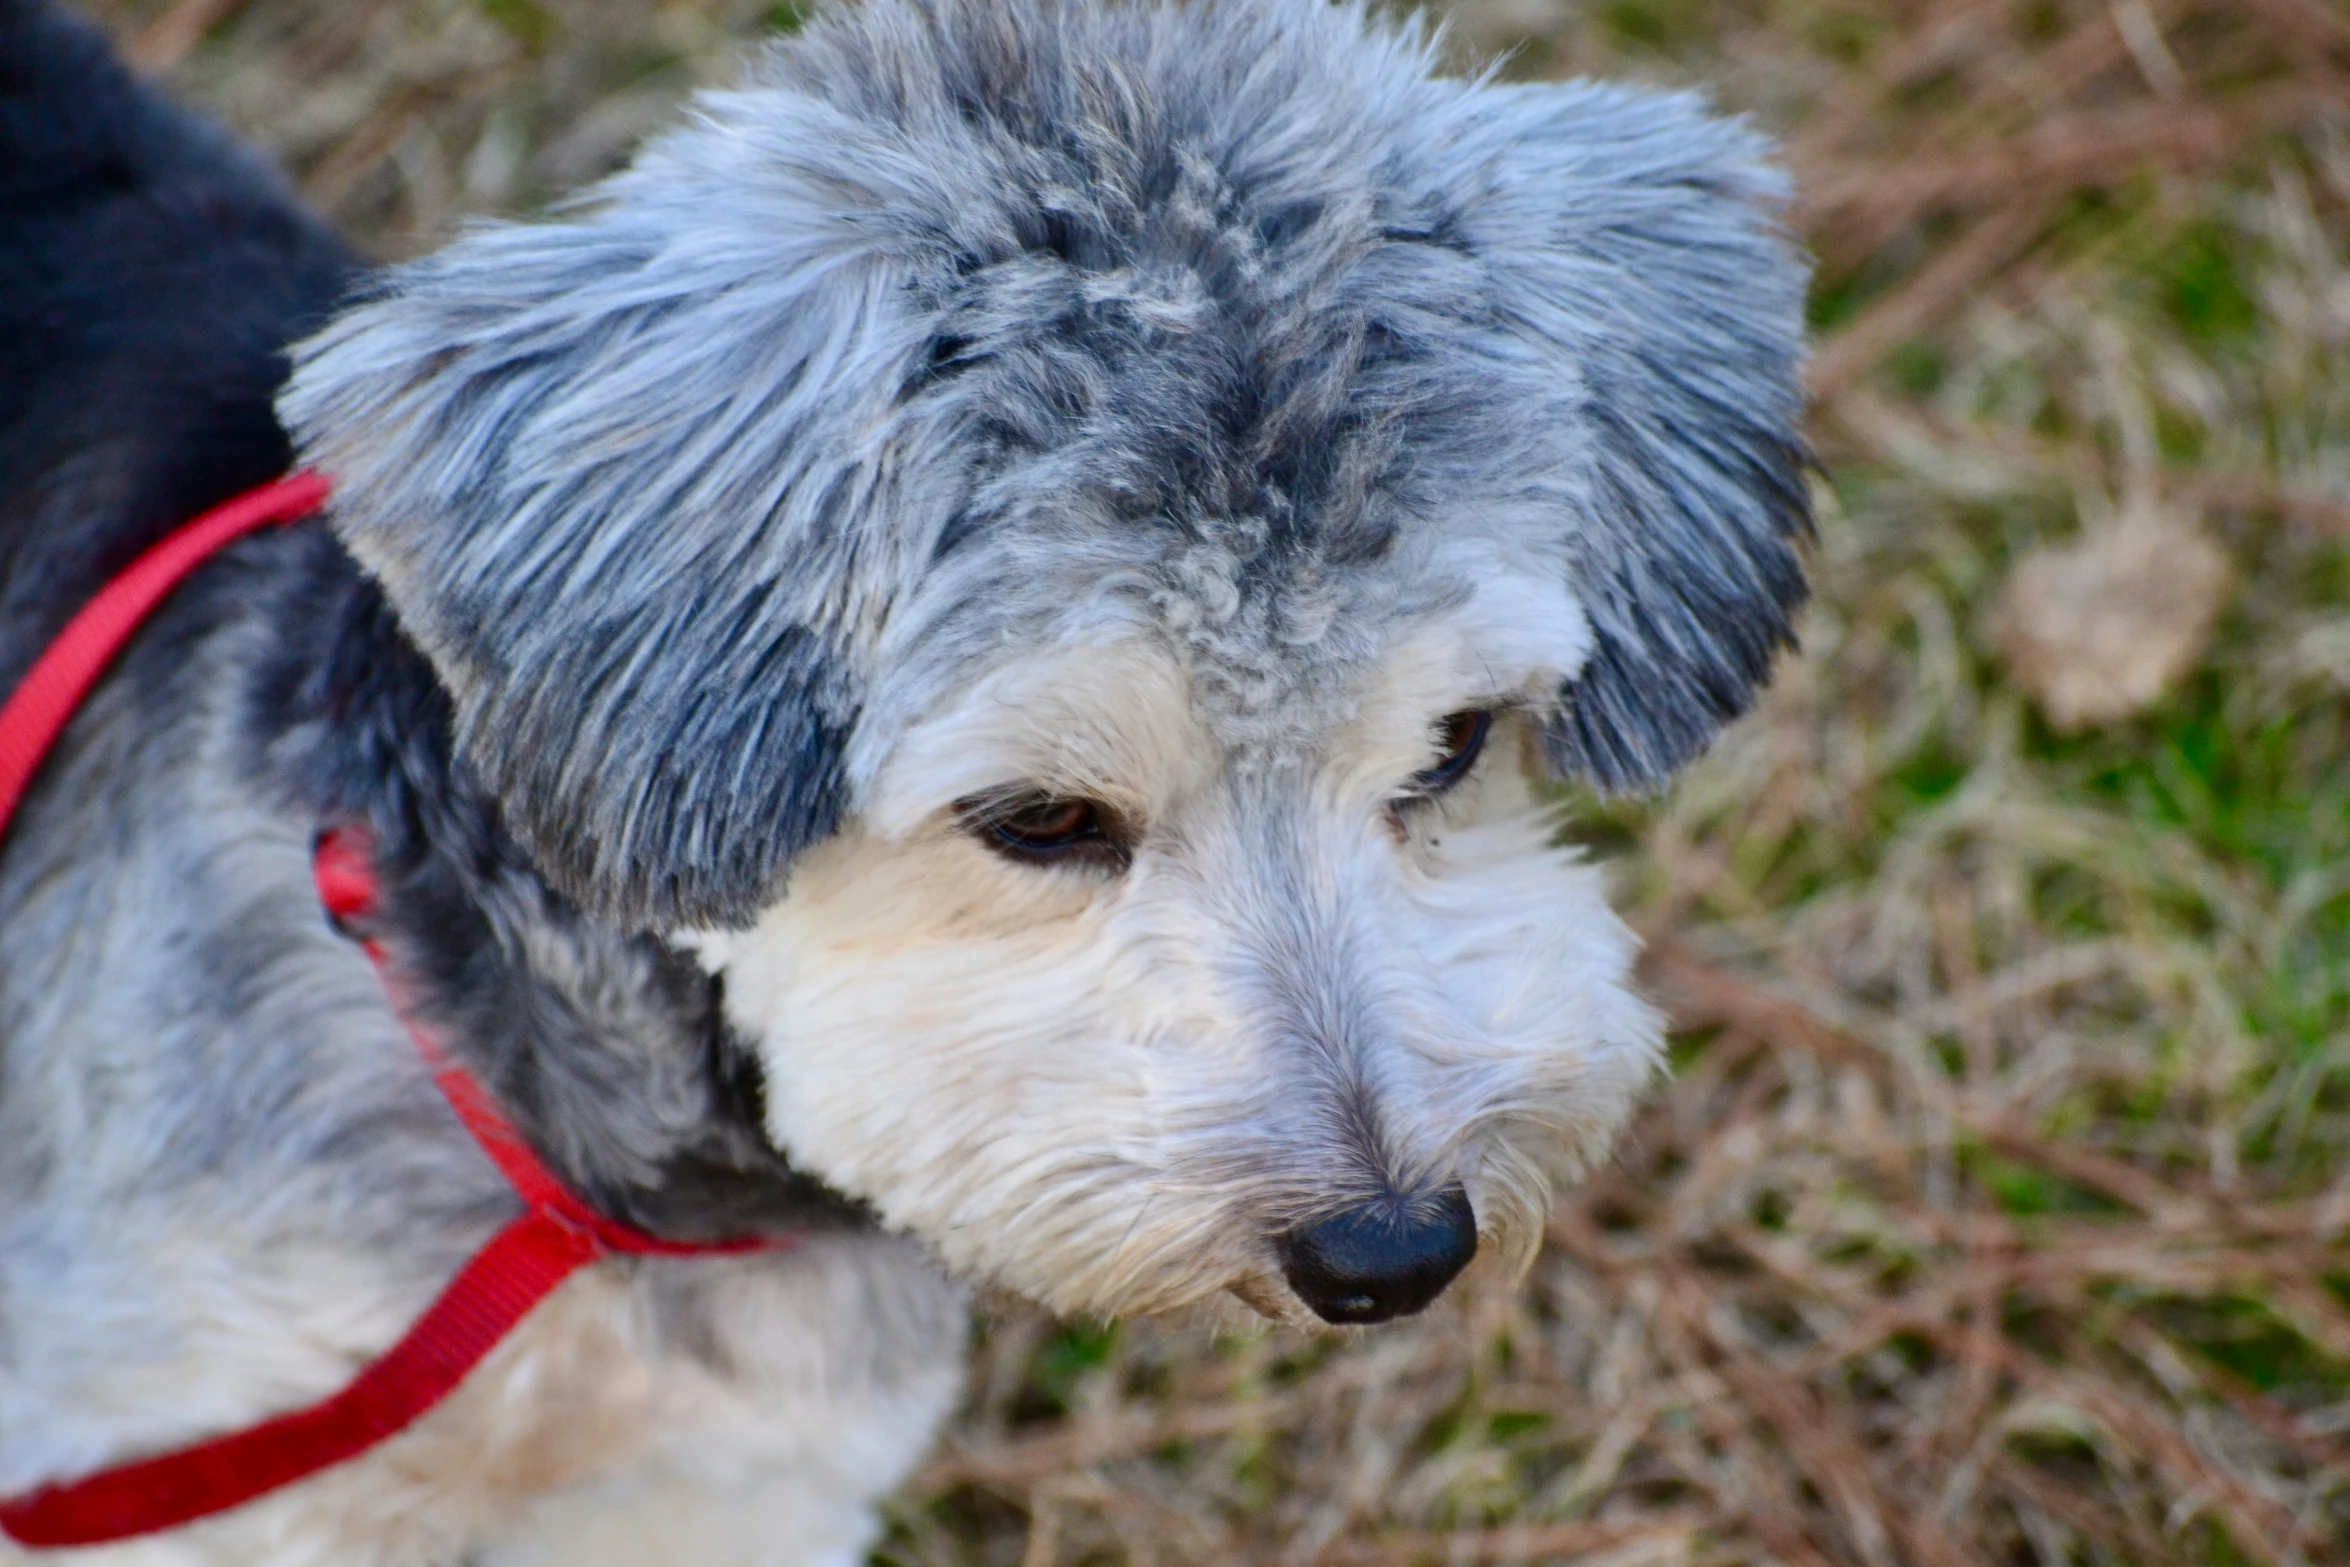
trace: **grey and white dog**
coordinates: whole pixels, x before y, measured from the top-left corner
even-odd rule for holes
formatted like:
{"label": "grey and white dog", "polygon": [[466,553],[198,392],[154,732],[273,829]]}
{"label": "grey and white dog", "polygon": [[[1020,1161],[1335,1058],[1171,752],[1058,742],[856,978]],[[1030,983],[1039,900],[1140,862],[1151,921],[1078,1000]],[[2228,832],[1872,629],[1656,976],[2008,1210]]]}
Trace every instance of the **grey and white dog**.
{"label": "grey and white dog", "polygon": [[1752,700],[1801,600],[1800,264],[1775,224],[1784,186],[1756,135],[1677,94],[1444,78],[1425,33],[1315,0],[877,0],[821,18],[550,222],[478,225],[437,256],[368,276],[243,151],[124,76],[89,30],[26,0],[0,5],[0,688],[137,547],[297,455],[339,481],[329,523],[246,541],[179,594],[80,716],[0,857],[0,1494],[181,1445],[324,1397],[402,1333],[515,1200],[442,1103],[365,958],[320,918],[308,851],[322,825],[364,824],[383,859],[387,940],[426,1009],[565,1177],[605,1211],[670,1236],[807,1231],[782,1257],[604,1263],[557,1294],[447,1405],[371,1455],[210,1522],[77,1558],[95,1565],[851,1563],[957,1395],[963,1280],[991,1280],[1065,1312],[1139,1313],[1232,1297],[1277,1320],[1373,1321],[1425,1306],[1477,1251],[1525,1258],[1556,1188],[1602,1154],[1656,1061],[1660,1021],[1628,986],[1634,944],[1591,869],[1555,844],[1546,777],[1620,790],[1660,781]]}

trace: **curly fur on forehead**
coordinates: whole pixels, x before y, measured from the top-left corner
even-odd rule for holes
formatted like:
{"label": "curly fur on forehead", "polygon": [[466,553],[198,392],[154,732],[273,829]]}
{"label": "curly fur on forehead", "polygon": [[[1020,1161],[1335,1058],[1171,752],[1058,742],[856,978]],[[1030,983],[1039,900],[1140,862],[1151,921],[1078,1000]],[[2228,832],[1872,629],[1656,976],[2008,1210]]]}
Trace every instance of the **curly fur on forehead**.
{"label": "curly fur on forehead", "polygon": [[794,858],[858,808],[851,741],[863,725],[891,725],[1075,616],[1147,616],[1182,654],[1204,709],[1265,733],[1422,603],[1458,589],[1430,564],[1465,537],[1566,580],[1589,625],[1590,654],[1544,721],[1552,761],[1610,788],[1660,779],[1747,704],[1803,593],[1792,540],[1806,522],[1795,433],[1802,274],[1767,211],[1782,189],[1757,137],[1685,96],[1442,79],[1425,33],[1305,0],[1085,7],[1062,0],[879,0],[819,20],[557,222],[485,227],[408,268],[305,347],[282,409],[313,460],[342,479],[338,524],[456,696],[461,746],[548,872],[602,914],[634,924],[739,924],[770,899]]}

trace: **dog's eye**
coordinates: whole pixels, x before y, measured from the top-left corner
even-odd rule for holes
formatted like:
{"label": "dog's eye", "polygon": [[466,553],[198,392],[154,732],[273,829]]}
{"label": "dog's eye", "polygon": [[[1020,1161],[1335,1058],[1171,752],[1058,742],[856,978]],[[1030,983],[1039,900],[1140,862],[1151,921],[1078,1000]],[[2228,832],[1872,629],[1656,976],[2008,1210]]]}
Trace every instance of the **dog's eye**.
{"label": "dog's eye", "polygon": [[1439,725],[1439,738],[1442,749],[1441,758],[1435,765],[1415,775],[1408,785],[1407,798],[1427,798],[1442,794],[1453,788],[1474,768],[1487,738],[1493,714],[1487,710],[1473,710],[1450,714]]}
{"label": "dog's eye", "polygon": [[963,809],[967,821],[989,846],[1012,858],[1030,861],[1083,861],[1122,869],[1130,857],[1109,812],[1095,801],[1032,794],[994,803],[968,802]]}

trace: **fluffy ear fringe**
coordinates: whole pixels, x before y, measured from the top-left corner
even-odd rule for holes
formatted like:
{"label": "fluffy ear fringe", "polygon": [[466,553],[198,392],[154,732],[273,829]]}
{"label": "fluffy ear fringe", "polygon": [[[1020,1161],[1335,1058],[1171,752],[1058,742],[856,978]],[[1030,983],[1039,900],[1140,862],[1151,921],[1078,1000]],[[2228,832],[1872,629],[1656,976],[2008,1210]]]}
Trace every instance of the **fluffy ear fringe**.
{"label": "fluffy ear fringe", "polygon": [[[337,476],[336,529],[385,591],[455,698],[459,755],[499,799],[511,829],[558,886],[600,915],[636,927],[741,924],[770,902],[796,853],[834,830],[845,808],[842,753],[862,700],[855,649],[902,553],[923,551],[924,496],[909,492],[908,423],[891,404],[921,337],[893,306],[902,279],[841,214],[891,198],[841,189],[843,168],[906,174],[885,148],[859,163],[860,129],[826,105],[769,92],[739,134],[673,133],[563,223],[482,226],[437,255],[386,273],[376,294],[301,347],[280,409],[308,461]],[[717,95],[703,100],[705,126],[731,112]],[[811,168],[794,147],[824,148],[822,168]]]}
{"label": "fluffy ear fringe", "polygon": [[1712,117],[1698,99],[1584,85],[1508,89],[1510,139],[1480,233],[1505,321],[1580,379],[1578,417],[1589,436],[1571,565],[1594,645],[1544,735],[1552,765],[1612,792],[1655,785],[1700,753],[1723,724],[1748,709],[1808,592],[1797,546],[1811,530],[1800,416],[1805,265],[1775,221],[1786,181],[1765,162],[1767,143],[1735,121]]}

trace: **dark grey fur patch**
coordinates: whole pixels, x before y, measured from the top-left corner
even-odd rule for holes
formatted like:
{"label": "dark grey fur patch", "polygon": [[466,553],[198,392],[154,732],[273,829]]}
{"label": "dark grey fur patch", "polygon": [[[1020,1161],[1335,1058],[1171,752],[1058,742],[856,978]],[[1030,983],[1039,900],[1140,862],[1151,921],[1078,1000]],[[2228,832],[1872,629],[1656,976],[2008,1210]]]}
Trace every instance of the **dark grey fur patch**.
{"label": "dark grey fur patch", "polygon": [[451,754],[449,702],[429,668],[393,623],[378,591],[326,535],[307,534],[291,549],[267,605],[284,634],[251,672],[246,751],[270,757],[268,788],[323,825],[362,824],[374,843],[385,909],[370,933],[389,946],[423,1012],[566,1182],[602,1211],[674,1240],[705,1240],[863,1225],[862,1209],[797,1171],[768,1141],[757,1056],[727,1028],[716,980],[651,935],[622,933],[585,916],[543,883],[503,830],[494,804]]}
{"label": "dark grey fur patch", "polygon": [[1552,144],[1529,140],[1528,154],[1572,164],[1615,153],[1614,179],[1551,215],[1551,242],[1500,273],[1525,294],[1503,300],[1559,347],[1582,376],[1578,415],[1590,432],[1587,519],[1572,548],[1575,578],[1595,647],[1544,735],[1554,764],[1611,791],[1657,784],[1702,751],[1722,724],[1746,710],[1778,651],[1792,644],[1792,617],[1808,595],[1797,544],[1809,535],[1808,458],[1799,433],[1803,269],[1755,203],[1768,191],[1735,153],[1744,133],[1719,122],[1662,136],[1666,104],[1601,90],[1551,119]]}

